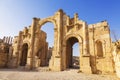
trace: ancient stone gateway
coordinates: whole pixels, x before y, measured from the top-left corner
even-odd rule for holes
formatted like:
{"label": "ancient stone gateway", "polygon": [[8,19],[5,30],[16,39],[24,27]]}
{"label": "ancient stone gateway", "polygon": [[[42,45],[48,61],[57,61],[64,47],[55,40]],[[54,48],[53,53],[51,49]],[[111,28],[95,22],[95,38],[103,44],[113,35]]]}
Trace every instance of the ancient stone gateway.
{"label": "ancient stone gateway", "polygon": [[[111,42],[109,25],[108,25],[107,21],[103,21],[99,23],[88,25],[85,21],[79,20],[78,15],[79,14],[75,14],[73,18],[71,18],[64,13],[63,10],[58,10],[54,15],[44,19],[34,18],[33,19],[32,23],[29,27],[28,29],[26,26],[24,30],[19,32],[19,36],[15,37],[13,47],[14,64],[13,65],[18,67],[20,64],[25,66],[26,68],[31,69],[35,68],[36,67],[43,66],[47,64],[47,57],[46,57],[49,50],[48,49],[48,44],[46,41],[46,33],[41,30],[42,25],[43,25],[48,22],[50,22],[54,24],[54,45],[52,49],[52,55],[49,62],[49,66],[50,70],[56,71],[60,71],[65,70],[71,66],[73,65],[72,62],[72,47],[77,41],[79,45],[80,56],[79,57],[80,66],[79,70],[86,73],[98,73],[100,72],[105,73],[105,72],[109,73],[113,73],[114,70],[113,67],[111,51]],[[26,58],[22,57],[20,57],[24,54]],[[27,52],[27,53],[23,51],[25,50],[26,48]],[[24,46],[26,46],[25,49],[23,50]],[[22,62],[22,58],[24,59]],[[27,61],[26,59],[27,57]],[[25,59],[25,63],[24,61]]]}
{"label": "ancient stone gateway", "polygon": [[26,64],[27,58],[28,48],[28,44],[26,43],[24,44],[23,44],[22,48],[22,52],[20,62],[20,66],[25,66]]}

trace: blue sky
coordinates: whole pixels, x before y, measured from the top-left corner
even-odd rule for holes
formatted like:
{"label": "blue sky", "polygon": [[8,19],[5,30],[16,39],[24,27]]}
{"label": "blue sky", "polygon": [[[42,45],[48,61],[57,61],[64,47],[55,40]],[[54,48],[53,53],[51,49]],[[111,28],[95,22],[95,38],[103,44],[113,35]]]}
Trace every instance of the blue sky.
{"label": "blue sky", "polygon": [[[120,24],[120,0],[0,0],[0,38],[3,38],[3,36],[16,36],[20,30],[23,30],[25,26],[29,26],[31,24],[33,16],[34,17],[44,18],[49,16],[54,15],[54,13],[60,9],[60,8],[64,10],[65,13],[71,17],[73,17],[74,13],[78,13],[79,15],[79,19],[81,19],[85,21],[89,24],[91,24],[99,22],[105,20],[107,20],[110,26],[111,31],[113,31],[116,33],[118,40],[120,37],[120,28],[119,30]],[[53,24],[48,23],[48,25],[46,23],[46,26],[50,26],[52,25],[52,28],[47,27],[46,31],[48,28],[52,30],[53,28]],[[48,30],[48,34],[50,33]]]}

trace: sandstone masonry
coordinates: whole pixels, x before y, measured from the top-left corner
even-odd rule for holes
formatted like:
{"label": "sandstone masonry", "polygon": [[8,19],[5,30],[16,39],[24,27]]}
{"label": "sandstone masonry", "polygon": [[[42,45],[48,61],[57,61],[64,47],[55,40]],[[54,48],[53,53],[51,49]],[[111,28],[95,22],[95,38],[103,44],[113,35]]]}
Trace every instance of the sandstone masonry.
{"label": "sandstone masonry", "polygon": [[[112,44],[110,35],[110,31],[109,26],[107,21],[103,21],[95,24],[88,24],[84,21],[80,19],[79,20],[78,14],[74,14],[74,16],[75,17],[71,18],[64,12],[61,9],[54,14],[54,15],[43,19],[37,18],[33,18],[32,24],[28,27],[25,27],[24,30],[19,32],[19,35],[14,38],[13,43],[10,49],[12,52],[10,60],[8,62],[8,67],[15,68],[22,66],[29,70],[32,69],[34,69],[41,66],[41,67],[48,66],[49,68],[49,70],[56,71],[60,71],[65,70],[72,67],[73,65],[73,60],[72,58],[73,54],[72,49],[73,51],[72,47],[77,41],[79,44],[79,49],[80,53],[79,60],[79,71],[86,73],[114,73],[115,69],[114,68],[113,58],[111,48],[112,50]],[[43,25],[48,22],[50,22],[54,24],[54,44],[53,48],[48,48],[48,44],[46,41],[46,37],[47,37],[45,32],[41,30],[42,25]],[[5,59],[7,58],[5,57],[4,57]],[[0,66],[2,65],[1,63]]]}

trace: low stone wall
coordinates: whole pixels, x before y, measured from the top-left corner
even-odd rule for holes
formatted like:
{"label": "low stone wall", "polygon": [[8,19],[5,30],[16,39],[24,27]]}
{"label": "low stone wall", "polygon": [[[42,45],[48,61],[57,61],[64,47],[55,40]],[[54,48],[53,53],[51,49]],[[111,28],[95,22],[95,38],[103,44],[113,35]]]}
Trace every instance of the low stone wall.
{"label": "low stone wall", "polygon": [[7,66],[7,54],[5,53],[0,53],[0,68],[3,68]]}

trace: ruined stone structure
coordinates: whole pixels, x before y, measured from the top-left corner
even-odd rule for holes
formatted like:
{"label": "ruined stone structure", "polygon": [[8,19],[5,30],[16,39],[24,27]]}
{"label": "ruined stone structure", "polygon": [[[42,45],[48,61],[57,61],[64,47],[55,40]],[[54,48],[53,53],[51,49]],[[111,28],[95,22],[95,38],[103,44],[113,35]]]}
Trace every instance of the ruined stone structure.
{"label": "ruined stone structure", "polygon": [[[45,66],[47,63],[47,58],[46,60],[48,48],[48,43],[46,41],[46,33],[40,30],[36,30],[36,31],[33,35],[32,32],[33,30],[31,26],[28,29],[26,26],[24,30],[19,32],[19,36],[16,36],[13,42],[13,58],[11,59],[14,59],[10,61],[12,61],[11,65],[12,63],[12,67],[25,66],[30,69],[34,68],[32,67],[35,66],[33,67]],[[31,41],[32,36],[34,36],[34,40]],[[34,41],[34,45],[33,47],[32,45]],[[33,48],[35,48],[31,50],[32,46]],[[34,54],[33,52],[32,50],[34,50]],[[14,60],[14,64],[13,62]]]}
{"label": "ruined stone structure", "polygon": [[9,50],[12,43],[12,37],[5,37],[2,39],[0,39],[0,68],[2,68],[7,67],[10,59],[10,54],[12,53],[11,50]]}
{"label": "ruined stone structure", "polygon": [[110,31],[109,26],[107,22],[108,21],[102,21],[102,22],[95,24],[88,25],[89,29],[88,27],[89,35],[89,43],[90,49],[89,47],[90,53],[89,51],[91,58],[90,56],[91,60],[91,61],[89,62],[94,63],[96,64],[91,64],[92,69],[93,67],[93,73],[95,69],[95,73],[97,68],[98,73],[101,72],[99,73],[103,72],[101,73],[108,72],[106,73],[112,72],[114,71],[113,66],[114,64],[112,62],[112,58],[113,60],[112,56],[111,47],[112,49],[112,44],[110,35]]}
{"label": "ruined stone structure", "polygon": [[[79,20],[78,14],[75,14],[73,18],[71,18],[65,13],[61,10],[58,10],[54,15],[47,18],[41,19],[37,18],[33,18],[32,24],[27,28],[27,27],[22,31],[19,32],[19,35],[14,38],[14,41],[12,46],[13,48],[13,52],[11,60],[11,67],[15,67],[24,66],[28,69],[33,69],[40,66],[44,66],[49,65],[49,69],[55,71],[60,71],[65,70],[72,67],[73,65],[72,61],[73,54],[72,47],[77,41],[79,44],[79,53],[80,51],[79,60],[79,70],[85,73],[112,73],[114,72],[114,68],[112,60],[111,45],[110,30],[107,21],[103,21],[95,24],[91,24],[89,25],[84,21],[80,19]],[[48,48],[48,44],[46,41],[46,33],[41,30],[42,25],[43,25],[48,22],[50,22],[54,24],[54,46],[49,51]],[[52,52],[52,54],[50,59],[48,63],[48,54],[51,50]]]}
{"label": "ruined stone structure", "polygon": [[120,78],[120,41],[117,41],[113,43],[112,50],[113,60],[115,65],[114,66],[117,76]]}

